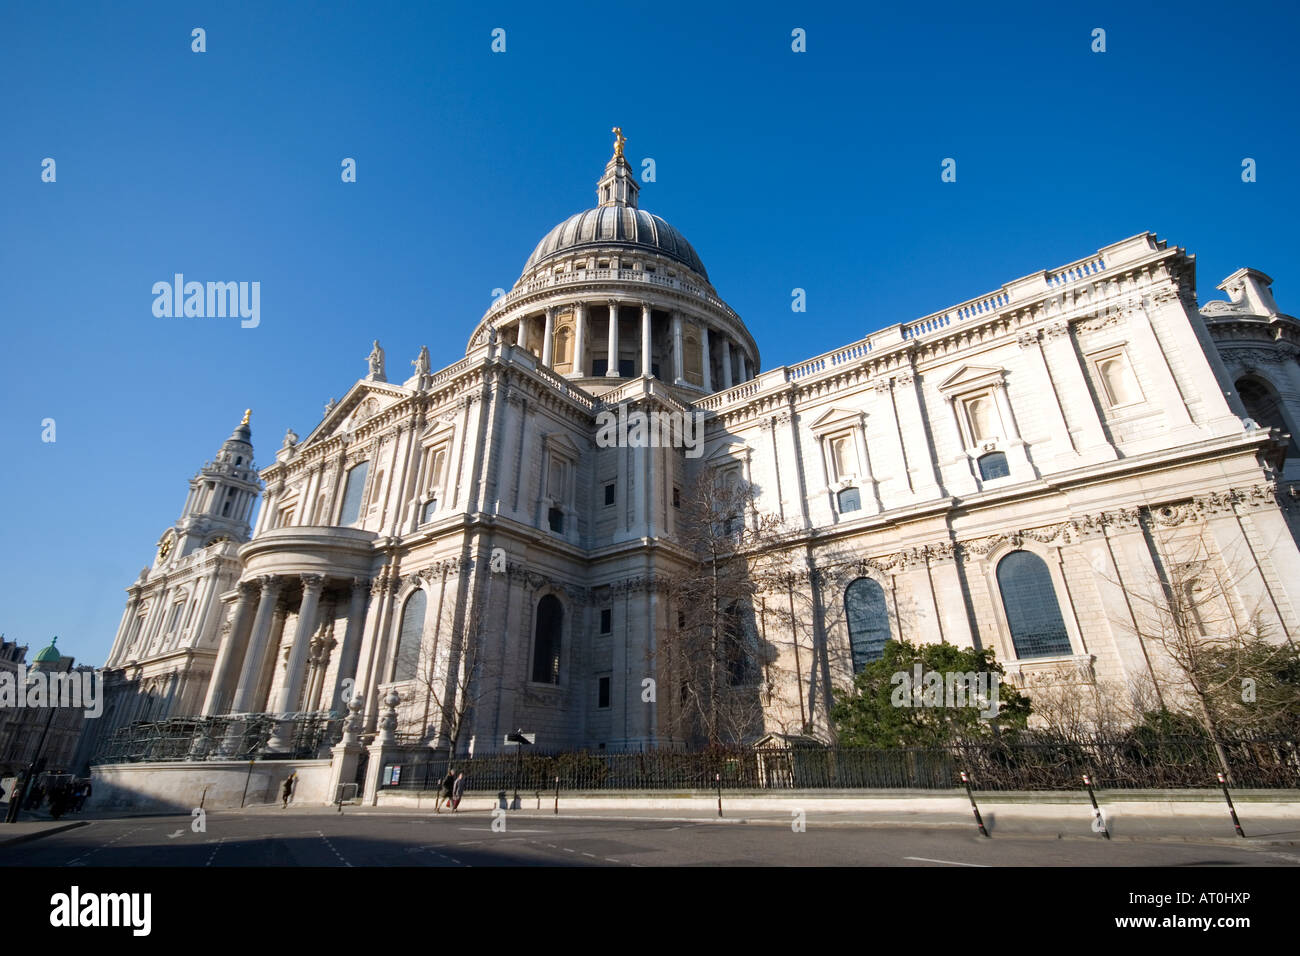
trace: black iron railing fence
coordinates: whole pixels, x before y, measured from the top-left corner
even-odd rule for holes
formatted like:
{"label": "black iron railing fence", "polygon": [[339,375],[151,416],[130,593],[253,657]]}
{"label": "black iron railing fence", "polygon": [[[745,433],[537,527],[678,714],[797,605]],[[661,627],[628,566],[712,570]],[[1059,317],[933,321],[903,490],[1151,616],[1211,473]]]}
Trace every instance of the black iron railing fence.
{"label": "black iron railing fence", "polygon": [[[613,753],[592,752],[506,753],[448,759],[446,754],[424,748],[404,748],[385,762],[400,768],[397,784],[384,789],[436,790],[450,768],[465,773],[468,790],[540,792],[560,791],[589,790],[819,789],[947,789],[961,787],[960,773],[965,769],[980,790],[1079,790],[1083,773],[1089,773],[1098,789],[1216,788],[1220,766],[1211,742],[1198,737],[1168,737],[1153,740],[1097,739],[1080,742],[960,743],[942,747],[887,750],[772,748],[737,751]],[[1292,738],[1232,739],[1225,744],[1234,785],[1245,788],[1300,788],[1300,745]]]}
{"label": "black iron railing fence", "polygon": [[[118,729],[100,745],[91,762],[95,764],[142,762],[190,761],[220,759],[239,760],[274,758],[305,758],[326,755],[325,750],[339,735],[339,720],[326,713],[280,715],[260,713],[209,717],[180,717],[157,721],[135,723]],[[284,725],[288,747],[273,754],[267,751],[268,741],[279,725]]]}

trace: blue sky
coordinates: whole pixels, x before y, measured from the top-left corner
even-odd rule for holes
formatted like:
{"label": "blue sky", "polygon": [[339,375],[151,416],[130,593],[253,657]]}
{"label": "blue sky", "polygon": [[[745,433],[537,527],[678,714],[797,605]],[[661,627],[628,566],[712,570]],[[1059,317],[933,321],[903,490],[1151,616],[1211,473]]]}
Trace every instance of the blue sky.
{"label": "blue sky", "polygon": [[[189,479],[251,406],[258,462],[268,465],[288,425],[304,436],[361,374],[372,338],[386,346],[391,378],[401,378],[423,343],[437,368],[458,360],[495,287],[510,287],[535,243],[560,219],[591,205],[616,124],[625,129],[629,159],[655,158],[658,181],[642,185],[641,206],[676,224],[698,249],[720,294],[749,323],[767,368],[812,356],[1148,229],[1196,254],[1202,302],[1222,278],[1245,264],[1270,273],[1283,311],[1300,312],[1294,4],[1252,8],[1180,4],[978,5],[666,4],[277,4],[8,4],[0,14],[0,318],[4,448],[0,631],[36,650],[53,636],[82,662],[104,662],[131,583],[182,506]],[[261,326],[243,330],[237,320],[154,318],[150,288],[178,271],[193,279],[261,282]],[[791,288],[807,289],[808,314],[790,313]],[[342,158],[357,159],[358,182],[340,183]],[[942,158],[957,159],[957,183],[940,182]],[[191,53],[191,28],[207,30],[207,53]],[[42,158],[57,160],[57,183],[40,182]],[[1241,182],[1242,158],[1257,160],[1258,182]],[[1107,30],[1107,53],[1090,52],[1093,28]],[[807,30],[807,53],[790,51],[793,28]],[[41,419],[56,419],[57,442],[41,442]],[[489,50],[494,27],[506,29],[506,53]]]}

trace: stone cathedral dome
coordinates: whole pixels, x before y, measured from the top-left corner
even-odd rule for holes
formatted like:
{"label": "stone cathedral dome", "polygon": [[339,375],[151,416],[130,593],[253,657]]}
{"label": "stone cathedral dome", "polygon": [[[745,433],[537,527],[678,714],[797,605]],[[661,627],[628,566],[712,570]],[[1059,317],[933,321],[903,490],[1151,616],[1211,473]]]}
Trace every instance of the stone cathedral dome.
{"label": "stone cathedral dome", "polygon": [[539,266],[554,258],[581,251],[585,248],[636,247],[663,255],[682,264],[707,281],[707,273],[699,256],[680,231],[658,216],[632,206],[610,205],[589,209],[573,215],[556,226],[542,239],[526,262],[523,273],[529,275]]}
{"label": "stone cathedral dome", "polygon": [[516,288],[549,270],[551,264],[570,259],[582,259],[585,254],[610,256],[645,254],[666,259],[683,266],[712,290],[703,261],[682,233],[661,217],[638,208],[639,183],[623,152],[624,136],[616,127],[617,136],[614,153],[597,185],[598,205],[570,216],[550,230],[537,245],[526,262]]}

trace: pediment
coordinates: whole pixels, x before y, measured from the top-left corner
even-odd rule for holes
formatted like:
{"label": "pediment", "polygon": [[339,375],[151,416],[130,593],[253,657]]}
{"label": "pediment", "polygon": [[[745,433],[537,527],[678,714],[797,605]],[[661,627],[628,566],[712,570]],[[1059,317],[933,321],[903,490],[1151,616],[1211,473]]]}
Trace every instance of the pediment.
{"label": "pediment", "polygon": [[557,432],[546,433],[543,439],[547,448],[559,451],[572,458],[577,458],[580,453],[579,448],[565,432]]}
{"label": "pediment", "polygon": [[317,426],[298,447],[304,448],[354,430],[359,426],[407,396],[410,390],[387,383],[380,383],[369,380],[361,380],[356,383],[334,407],[329,410]]}
{"label": "pediment", "polygon": [[734,436],[726,436],[706,449],[703,459],[705,463],[717,465],[726,461],[743,462],[751,451],[751,446],[743,440]]}
{"label": "pediment", "polygon": [[865,414],[864,410],[840,407],[832,407],[810,424],[810,428],[815,434],[843,426],[847,427],[860,423]]}
{"label": "pediment", "polygon": [[950,392],[970,388],[985,386],[1001,382],[1005,375],[1005,369],[997,368],[970,365],[964,366],[951,376],[939,383],[938,388],[941,392]]}

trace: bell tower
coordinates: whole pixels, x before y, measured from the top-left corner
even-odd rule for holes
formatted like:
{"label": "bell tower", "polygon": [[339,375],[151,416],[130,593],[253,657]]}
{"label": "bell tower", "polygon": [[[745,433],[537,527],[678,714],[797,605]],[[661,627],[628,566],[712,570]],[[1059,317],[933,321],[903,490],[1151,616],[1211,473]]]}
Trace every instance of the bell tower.
{"label": "bell tower", "polygon": [[251,531],[249,516],[262,486],[254,465],[250,421],[251,411],[246,410],[243,419],[221,446],[215,458],[207,462],[190,481],[190,490],[179,521],[159,539],[155,568],[225,538],[239,544],[248,541]]}

